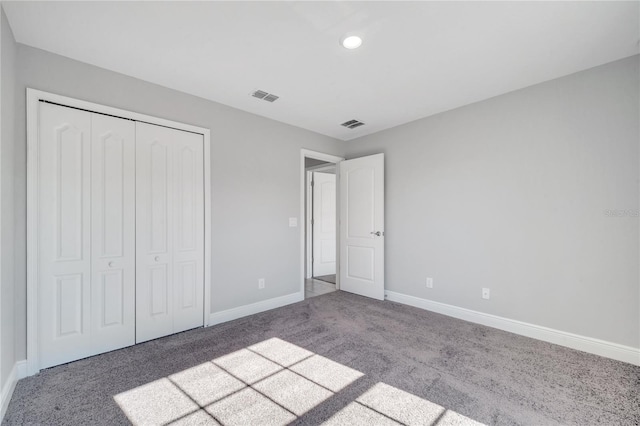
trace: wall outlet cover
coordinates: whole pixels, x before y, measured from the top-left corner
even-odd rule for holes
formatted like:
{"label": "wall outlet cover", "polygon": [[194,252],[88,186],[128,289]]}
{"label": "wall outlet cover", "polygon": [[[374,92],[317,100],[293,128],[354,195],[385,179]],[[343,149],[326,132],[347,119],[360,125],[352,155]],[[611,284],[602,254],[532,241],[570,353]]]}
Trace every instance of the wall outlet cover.
{"label": "wall outlet cover", "polygon": [[488,288],[483,288],[482,291],[482,298],[485,299],[490,299],[490,289]]}

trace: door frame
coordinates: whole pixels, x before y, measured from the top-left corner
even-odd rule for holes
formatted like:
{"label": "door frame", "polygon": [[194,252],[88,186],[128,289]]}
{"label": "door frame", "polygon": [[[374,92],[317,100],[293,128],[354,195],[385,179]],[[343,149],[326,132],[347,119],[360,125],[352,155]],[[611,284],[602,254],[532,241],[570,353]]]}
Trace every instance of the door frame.
{"label": "door frame", "polygon": [[311,183],[313,175],[312,176],[313,171],[305,169],[305,183],[306,187],[305,212],[305,259],[306,257],[304,272],[304,276],[305,280],[313,277],[312,265],[312,237],[310,238],[309,234],[312,224],[311,225],[313,203],[312,202],[313,196],[312,191],[313,189]]}
{"label": "door frame", "polygon": [[[307,242],[306,235],[306,211],[307,197],[305,196],[306,188],[306,177],[305,158],[312,158],[318,160],[334,163],[336,168],[336,228],[336,288],[339,289],[339,271],[340,267],[339,260],[339,243],[340,239],[339,232],[339,223],[338,219],[339,211],[339,164],[345,158],[329,154],[323,153],[302,148],[300,154],[300,219],[305,218],[305,226],[300,226],[300,270],[299,274],[300,280],[300,296],[301,300],[305,300],[305,266],[306,260],[305,250]],[[324,164],[323,167],[329,167]]]}
{"label": "door frame", "polygon": [[[311,182],[314,172],[321,172],[332,169],[337,178],[338,172],[336,163],[331,165],[323,165],[313,166],[305,169],[306,171],[306,192],[307,196],[306,203],[306,215],[305,219],[307,230],[312,229],[312,225],[311,221],[313,217],[313,204],[314,200],[313,187],[311,186]],[[313,232],[306,234],[306,270],[305,279],[313,278],[313,266],[312,262],[313,246]],[[336,226],[336,237],[338,232],[338,230]],[[337,190],[337,181],[336,183],[336,192]]]}
{"label": "door frame", "polygon": [[211,275],[211,247],[212,239],[211,216],[211,152],[210,129],[103,105],[38,90],[27,88],[26,95],[27,121],[27,281],[27,375],[33,375],[39,372],[38,299],[38,267],[39,235],[38,223],[39,163],[39,102],[43,101],[70,107],[113,116],[120,118],[148,123],[203,135],[204,145],[204,274],[203,326],[207,327],[209,323],[212,280]]}
{"label": "door frame", "polygon": [[[336,167],[336,176],[338,173],[338,165],[334,164],[329,166],[325,164],[320,164],[316,166],[305,167],[305,179],[304,183],[306,186],[307,196],[305,200],[306,206],[304,220],[305,218],[306,230],[311,229],[311,210],[313,207],[312,201],[313,195],[309,198],[308,193],[309,195],[313,189],[311,186],[311,180],[313,172],[325,169],[331,167]],[[313,266],[311,262],[312,246],[311,248],[312,239],[308,238],[308,234],[305,234],[305,259],[306,257],[305,265],[306,265],[304,278],[308,279],[314,276],[309,274],[312,273]]]}

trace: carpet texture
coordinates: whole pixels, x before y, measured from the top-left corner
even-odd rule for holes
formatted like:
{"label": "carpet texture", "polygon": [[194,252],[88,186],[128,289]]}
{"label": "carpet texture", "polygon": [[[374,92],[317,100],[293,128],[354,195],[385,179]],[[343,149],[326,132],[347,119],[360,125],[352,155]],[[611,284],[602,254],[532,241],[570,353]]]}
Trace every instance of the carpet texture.
{"label": "carpet texture", "polygon": [[[18,382],[2,425],[51,424],[83,425],[153,423],[153,416],[176,410],[176,424],[268,424],[287,423],[299,425],[332,424],[464,424],[465,420],[494,425],[637,425],[640,421],[640,367],[619,362],[399,304],[377,301],[338,291],[278,309],[204,329],[198,329],[52,368]],[[173,392],[180,402],[162,403]],[[123,403],[132,410],[128,418],[122,409]],[[223,389],[229,389],[226,397],[216,395]],[[182,411],[180,415],[181,404],[192,411]],[[159,408],[151,410],[150,400]]]}

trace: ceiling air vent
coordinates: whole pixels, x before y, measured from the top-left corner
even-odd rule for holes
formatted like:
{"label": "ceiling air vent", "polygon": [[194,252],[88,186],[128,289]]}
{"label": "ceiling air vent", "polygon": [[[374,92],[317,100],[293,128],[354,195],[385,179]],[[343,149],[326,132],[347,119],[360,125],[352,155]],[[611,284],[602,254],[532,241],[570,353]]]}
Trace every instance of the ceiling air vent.
{"label": "ceiling air vent", "polygon": [[277,96],[261,90],[256,90],[250,95],[256,98],[264,100],[269,102],[273,102],[280,98]]}
{"label": "ceiling air vent", "polygon": [[341,125],[350,129],[353,129],[361,126],[366,124],[357,120],[353,119],[343,123]]}

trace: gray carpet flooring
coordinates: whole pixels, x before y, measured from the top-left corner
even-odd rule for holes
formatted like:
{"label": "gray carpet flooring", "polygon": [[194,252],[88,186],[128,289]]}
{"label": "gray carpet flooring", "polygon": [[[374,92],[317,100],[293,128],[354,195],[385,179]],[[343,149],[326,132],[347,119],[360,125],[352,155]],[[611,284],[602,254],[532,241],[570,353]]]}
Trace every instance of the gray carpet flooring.
{"label": "gray carpet flooring", "polygon": [[[273,424],[282,423],[313,425],[325,422],[336,424],[462,424],[473,421],[489,425],[557,425],[638,425],[640,420],[640,367],[592,355],[391,302],[381,302],[338,291],[281,308],[204,329],[197,329],[53,368],[19,381],[2,424],[58,424],[81,425],[152,423],[157,413],[174,410],[177,424]],[[175,393],[181,402],[167,402],[159,388]],[[180,404],[206,410],[179,412]],[[225,386],[232,390],[221,401],[218,394]],[[128,418],[121,407],[123,400],[131,410]]]}

